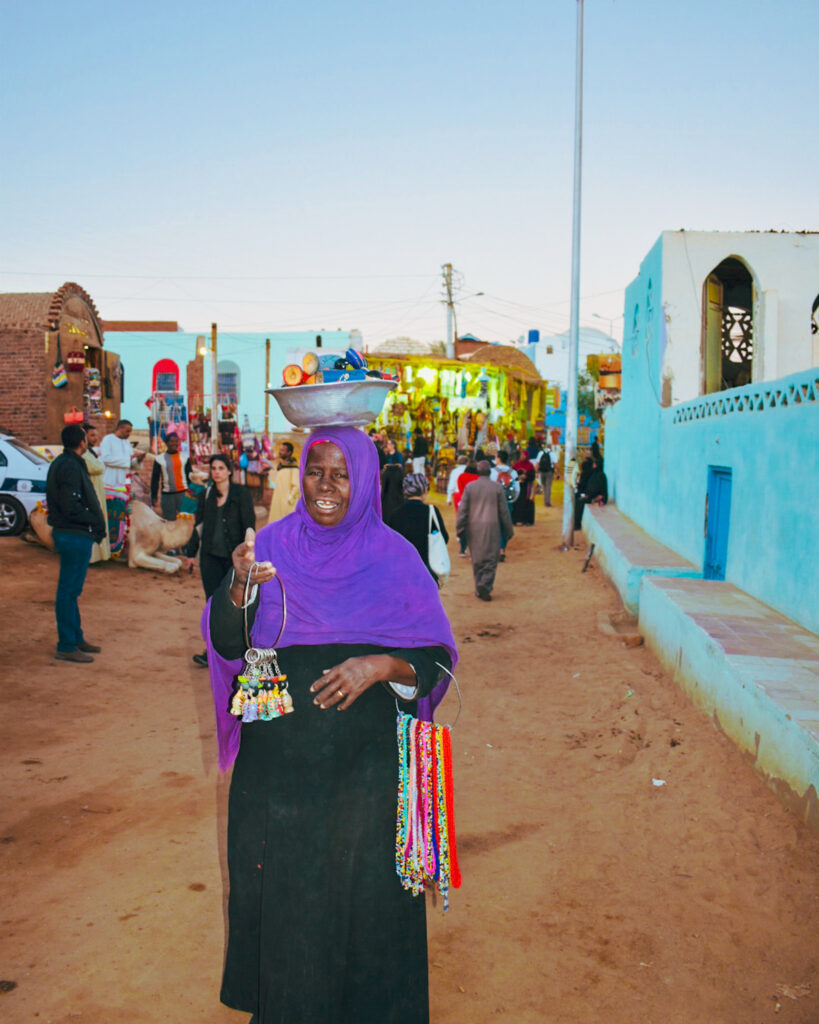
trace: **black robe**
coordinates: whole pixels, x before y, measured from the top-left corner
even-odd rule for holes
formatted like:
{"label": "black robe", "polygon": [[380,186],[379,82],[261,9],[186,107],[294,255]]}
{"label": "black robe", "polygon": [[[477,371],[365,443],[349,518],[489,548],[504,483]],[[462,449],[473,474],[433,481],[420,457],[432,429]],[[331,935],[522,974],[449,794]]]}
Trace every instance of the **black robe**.
{"label": "black robe", "polygon": [[[326,670],[347,658],[389,650],[371,645],[329,645],[285,647],[278,654],[295,705],[294,713],[272,721],[243,724],[240,749],[231,780],[228,823],[229,935],[221,998],[226,1005],[258,1015],[259,1024],[427,1024],[429,1018],[425,902],[402,889],[395,867],[397,780],[396,704],[394,694],[381,684],[368,689],[347,711],[322,710],[312,703],[309,687]],[[442,675],[435,662],[450,667],[449,655],[441,648],[388,651],[414,665],[421,695],[428,693]],[[230,658],[242,653],[235,629],[229,638],[212,636],[219,652]],[[212,614],[212,619],[223,623],[239,614],[232,607],[226,616]],[[401,709],[414,713],[416,703],[400,701]]]}
{"label": "black robe", "polygon": [[449,536],[438,509],[417,498],[407,500],[392,513],[387,521],[389,526],[412,543],[437,583],[439,578],[429,565],[429,511],[432,507],[434,517],[445,543],[448,543]]}

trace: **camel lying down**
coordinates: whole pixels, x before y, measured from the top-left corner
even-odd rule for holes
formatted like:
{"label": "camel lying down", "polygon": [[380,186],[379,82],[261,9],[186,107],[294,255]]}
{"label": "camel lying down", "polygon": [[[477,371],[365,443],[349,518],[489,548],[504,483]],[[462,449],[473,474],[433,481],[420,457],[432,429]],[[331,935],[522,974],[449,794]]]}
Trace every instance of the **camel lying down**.
{"label": "camel lying down", "polygon": [[[193,516],[188,516],[172,521],[164,520],[142,501],[132,500],[129,505],[130,526],[127,539],[128,563],[130,568],[138,567],[168,573],[175,573],[182,566],[182,559],[167,555],[164,551],[185,547],[192,535],[195,521]],[[51,526],[47,522],[47,513],[39,508],[31,512],[30,523],[39,541],[50,550],[54,550]]]}

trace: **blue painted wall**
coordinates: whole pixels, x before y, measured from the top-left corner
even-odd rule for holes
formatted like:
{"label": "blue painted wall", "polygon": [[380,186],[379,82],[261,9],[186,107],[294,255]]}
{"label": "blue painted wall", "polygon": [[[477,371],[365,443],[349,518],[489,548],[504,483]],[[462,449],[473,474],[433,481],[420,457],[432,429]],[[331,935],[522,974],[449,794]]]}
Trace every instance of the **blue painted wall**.
{"label": "blue painted wall", "polygon": [[[292,350],[315,348],[316,335],[321,333],[323,349],[344,351],[350,344],[350,333],[345,331],[328,331],[233,333],[219,331],[217,338],[217,362],[231,361],[239,367],[239,423],[248,415],[252,429],[260,432],[264,429],[265,381],[265,339],[271,340],[271,383],[275,386],[281,383],[281,369],[292,356]],[[125,399],[122,404],[122,417],[131,420],[139,430],[147,427],[147,408],[145,403],[150,396],[153,366],[161,359],[173,359],[180,369],[180,390],[186,393],[186,370],[188,362],[196,357],[196,337],[204,334],[209,345],[211,334],[207,332],[114,332],[106,335],[106,345],[119,354],[125,371]],[[280,411],[276,399],[270,398],[270,428],[272,433],[290,430]],[[209,391],[209,357],[205,356],[205,388]]]}
{"label": "blue painted wall", "polygon": [[[819,630],[819,588],[815,557],[819,540],[819,445],[819,370],[808,371],[774,382],[750,385],[663,409],[660,404],[660,368],[665,339],[661,297],[662,248],[660,239],[641,265],[639,277],[626,289],[622,400],[607,412],[605,460],[610,492],[619,508],[662,543],[698,566],[703,565],[705,500],[709,464],[732,469],[732,498],[726,580],[810,629]],[[802,385],[813,399],[756,410],[719,412],[714,403],[768,395]],[[710,408],[710,416],[678,422],[686,411],[704,412]],[[691,339],[692,359],[699,359],[699,338]]]}

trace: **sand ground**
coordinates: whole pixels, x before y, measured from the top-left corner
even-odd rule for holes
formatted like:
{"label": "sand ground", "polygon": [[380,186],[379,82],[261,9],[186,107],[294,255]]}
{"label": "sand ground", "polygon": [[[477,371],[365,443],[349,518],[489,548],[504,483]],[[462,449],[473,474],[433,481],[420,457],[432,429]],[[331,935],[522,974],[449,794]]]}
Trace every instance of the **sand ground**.
{"label": "sand ground", "polygon": [[[619,608],[617,597],[595,566],[581,574],[584,551],[558,552],[561,510],[538,507],[538,523],[518,530],[489,605],[474,598],[469,560],[456,557],[444,598],[462,654],[458,674],[465,704],[454,733],[457,826],[464,884],[446,916],[428,900],[432,1024],[597,1024],[819,1024],[819,841],[779,804],[733,746],[681,695],[645,647],[628,648],[596,631],[597,612]],[[90,570],[81,603],[86,635],[105,647],[91,667],[54,662],[53,600],[58,564],[54,555],[10,537],[0,540],[0,600],[3,628],[0,845],[1,881],[0,1018],[7,1024],[244,1024],[246,1018],[217,1002],[224,938],[226,779],[218,777],[207,675],[193,664],[202,598],[199,575],[167,577],[110,563]],[[453,720],[458,702],[448,696],[442,718]]]}

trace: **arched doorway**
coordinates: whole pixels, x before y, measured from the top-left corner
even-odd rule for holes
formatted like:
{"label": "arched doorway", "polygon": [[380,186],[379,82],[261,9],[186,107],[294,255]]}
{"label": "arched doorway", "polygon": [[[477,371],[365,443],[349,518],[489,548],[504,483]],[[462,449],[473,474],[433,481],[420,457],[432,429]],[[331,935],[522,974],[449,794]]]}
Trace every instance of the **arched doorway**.
{"label": "arched doorway", "polygon": [[160,360],[154,365],[152,373],[152,392],[179,392],[180,373],[178,365],[171,359],[165,358]]}
{"label": "arched doorway", "polygon": [[751,382],[753,373],[754,330],[753,313],[754,284],[752,275],[743,262],[735,257],[728,257],[712,270],[704,282],[701,351],[701,389],[704,394],[741,386]]}

